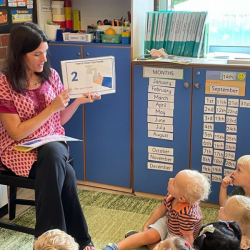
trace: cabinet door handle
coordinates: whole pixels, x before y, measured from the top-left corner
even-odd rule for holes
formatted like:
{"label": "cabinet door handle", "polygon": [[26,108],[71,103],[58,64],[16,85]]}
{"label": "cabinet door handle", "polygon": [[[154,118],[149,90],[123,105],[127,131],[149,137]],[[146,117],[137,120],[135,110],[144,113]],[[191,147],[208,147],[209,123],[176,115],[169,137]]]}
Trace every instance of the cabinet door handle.
{"label": "cabinet door handle", "polygon": [[89,56],[89,54],[90,53],[86,52],[86,56]]}
{"label": "cabinet door handle", "polygon": [[195,83],[194,86],[194,87],[198,89],[200,86],[200,84],[199,83]]}
{"label": "cabinet door handle", "polygon": [[77,56],[80,56],[81,53],[79,52],[77,52]]}
{"label": "cabinet door handle", "polygon": [[187,82],[185,82],[184,85],[185,88],[189,88],[189,83]]}

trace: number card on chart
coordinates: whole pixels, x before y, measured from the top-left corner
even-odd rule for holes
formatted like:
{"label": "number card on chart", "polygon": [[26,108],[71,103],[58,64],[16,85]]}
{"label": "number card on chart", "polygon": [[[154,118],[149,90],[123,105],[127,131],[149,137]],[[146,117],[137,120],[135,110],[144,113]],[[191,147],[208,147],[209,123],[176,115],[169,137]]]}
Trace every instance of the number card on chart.
{"label": "number card on chart", "polygon": [[62,61],[61,62],[63,81],[65,89],[72,88],[72,90],[70,93],[70,98],[74,98],[81,97],[83,93],[93,92],[97,92],[101,95],[115,93],[116,89],[115,63],[115,59],[112,55],[107,57],[98,57],[85,59],[81,59]]}

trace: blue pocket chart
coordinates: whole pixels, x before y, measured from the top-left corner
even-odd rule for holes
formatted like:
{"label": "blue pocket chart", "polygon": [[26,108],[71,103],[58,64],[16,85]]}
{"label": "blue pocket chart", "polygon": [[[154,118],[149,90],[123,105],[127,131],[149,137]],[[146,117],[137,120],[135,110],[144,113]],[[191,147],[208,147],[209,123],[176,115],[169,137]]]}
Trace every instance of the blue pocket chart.
{"label": "blue pocket chart", "polygon": [[81,59],[61,61],[62,73],[63,81],[65,89],[72,88],[72,90],[70,93],[70,98],[74,98],[81,97],[83,93],[93,92],[97,92],[101,95],[106,94],[115,93],[116,89],[115,64],[115,58],[112,56],[105,57],[98,57],[85,59]]}

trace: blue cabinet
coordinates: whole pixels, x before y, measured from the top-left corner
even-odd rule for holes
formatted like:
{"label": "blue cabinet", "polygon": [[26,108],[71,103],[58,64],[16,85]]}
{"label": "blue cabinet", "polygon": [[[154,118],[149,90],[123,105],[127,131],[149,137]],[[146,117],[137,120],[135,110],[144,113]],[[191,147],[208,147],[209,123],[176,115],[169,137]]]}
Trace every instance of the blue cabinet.
{"label": "blue cabinet", "polygon": [[[250,125],[250,88],[249,67],[229,67],[221,65],[204,66],[200,68],[192,66],[184,66],[184,80],[176,80],[174,99],[173,132],[173,141],[151,138],[149,132],[148,109],[150,105],[149,90],[149,78],[143,77],[143,66],[158,68],[162,67],[162,63],[153,63],[149,64],[136,62],[133,67],[134,71],[133,87],[134,93],[133,97],[134,107],[133,121],[134,135],[133,141],[134,143],[134,159],[133,163],[134,171],[134,190],[140,192],[145,192],[164,195],[167,191],[167,183],[169,178],[175,176],[178,171],[189,168],[204,173],[211,181],[211,191],[208,201],[214,203],[218,203],[221,180],[236,168],[237,159],[243,155],[250,154],[250,135],[249,131]],[[157,155],[157,147],[162,148],[173,148],[174,156],[173,171],[162,171],[161,166],[165,164],[163,156]],[[154,161],[150,156],[149,146],[156,148],[155,152],[156,156]],[[159,166],[159,170],[148,168],[149,162]],[[154,125],[155,130],[162,128],[160,126]],[[235,187],[229,187],[228,192],[232,191]],[[181,64],[174,67],[181,69]],[[164,68],[168,68],[165,63]],[[188,82],[190,87],[186,87]],[[163,106],[164,102],[159,105]]]}
{"label": "blue cabinet", "polygon": [[51,43],[49,50],[49,56],[52,67],[56,69],[61,77],[61,69],[60,60],[67,60],[90,57],[114,56],[116,68],[116,94],[103,95],[101,100],[96,102],[79,107],[69,122],[65,125],[66,135],[81,139],[83,139],[83,142],[69,142],[70,150],[70,154],[74,159],[74,166],[76,171],[77,179],[92,182],[130,188],[130,93],[131,89],[130,76],[131,49],[129,46],[87,45],[81,45],[63,44]]}
{"label": "blue cabinet", "polygon": [[68,45],[62,44],[50,43],[49,46],[49,50],[48,55],[49,61],[53,69],[54,68],[60,75],[61,78],[62,76],[61,67],[61,63],[59,63],[63,60],[69,60],[78,59],[82,58],[82,46],[78,45]]}
{"label": "blue cabinet", "polygon": [[[61,60],[68,60],[77,59],[81,58],[82,54],[82,46],[74,46],[55,44],[51,43],[49,47],[49,52],[48,56],[51,64],[51,67],[55,69],[59,74],[62,80],[61,65]],[[64,126],[67,137],[68,136],[80,139],[83,139],[83,108],[81,105],[77,110],[73,116]],[[70,156],[74,158],[74,166],[76,173],[77,179],[82,180],[84,179],[84,167],[83,169],[84,162],[84,158],[83,141],[79,142],[68,142],[70,149]]]}
{"label": "blue cabinet", "polygon": [[[175,86],[172,91],[174,91],[174,104],[173,117],[166,115],[161,116],[161,112],[167,112],[166,109],[158,109],[159,112],[155,114],[154,118],[158,117],[158,121],[164,119],[173,119],[173,140],[169,140],[149,137],[150,127],[149,128],[151,122],[148,122],[149,113],[148,109],[150,100],[149,93],[149,78],[143,78],[143,66],[136,65],[134,69],[133,89],[134,93],[133,97],[134,107],[133,121],[134,135],[134,190],[140,192],[144,192],[156,194],[165,195],[167,192],[168,179],[174,177],[181,169],[188,168],[189,164],[189,144],[190,140],[189,136],[190,128],[191,92],[191,69],[184,69],[184,76],[183,80],[176,80]],[[164,162],[164,153],[159,148],[164,149],[166,152],[168,148],[173,149],[173,155],[170,154],[170,160],[173,156],[173,163]],[[164,131],[165,127],[160,123],[153,123],[158,131]],[[159,101],[159,107],[168,103]],[[154,152],[150,152],[148,147],[152,147]],[[160,67],[161,64],[155,64],[154,67]],[[154,164],[153,169],[151,168],[149,164]],[[173,168],[168,169],[168,165],[173,166]],[[161,162],[157,159],[163,157]],[[156,157],[154,162],[151,157]],[[166,160],[168,160],[169,156],[166,156]],[[156,100],[160,100],[156,96]],[[156,169],[158,168],[163,168],[160,170]]]}
{"label": "blue cabinet", "polygon": [[103,95],[101,101],[95,101],[94,103],[85,105],[85,132],[86,154],[86,181],[95,182],[123,187],[130,188],[130,93],[131,89],[130,78],[130,57],[131,51],[129,47],[125,48],[115,47],[104,47],[84,46],[84,57],[90,57],[109,56],[111,55],[115,57],[116,77],[116,93],[114,94]]}

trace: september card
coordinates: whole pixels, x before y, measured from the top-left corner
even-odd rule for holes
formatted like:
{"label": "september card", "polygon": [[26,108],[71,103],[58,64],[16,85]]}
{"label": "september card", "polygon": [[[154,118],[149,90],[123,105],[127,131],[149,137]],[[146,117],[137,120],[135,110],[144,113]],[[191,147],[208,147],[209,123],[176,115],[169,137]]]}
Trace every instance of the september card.
{"label": "september card", "polygon": [[72,90],[69,94],[71,98],[76,98],[82,96],[82,94],[89,92],[97,92],[101,95],[115,93],[116,89],[115,61],[115,57],[111,56],[105,57],[96,57],[92,58],[71,60],[61,61],[62,75],[65,89],[72,88]]}

